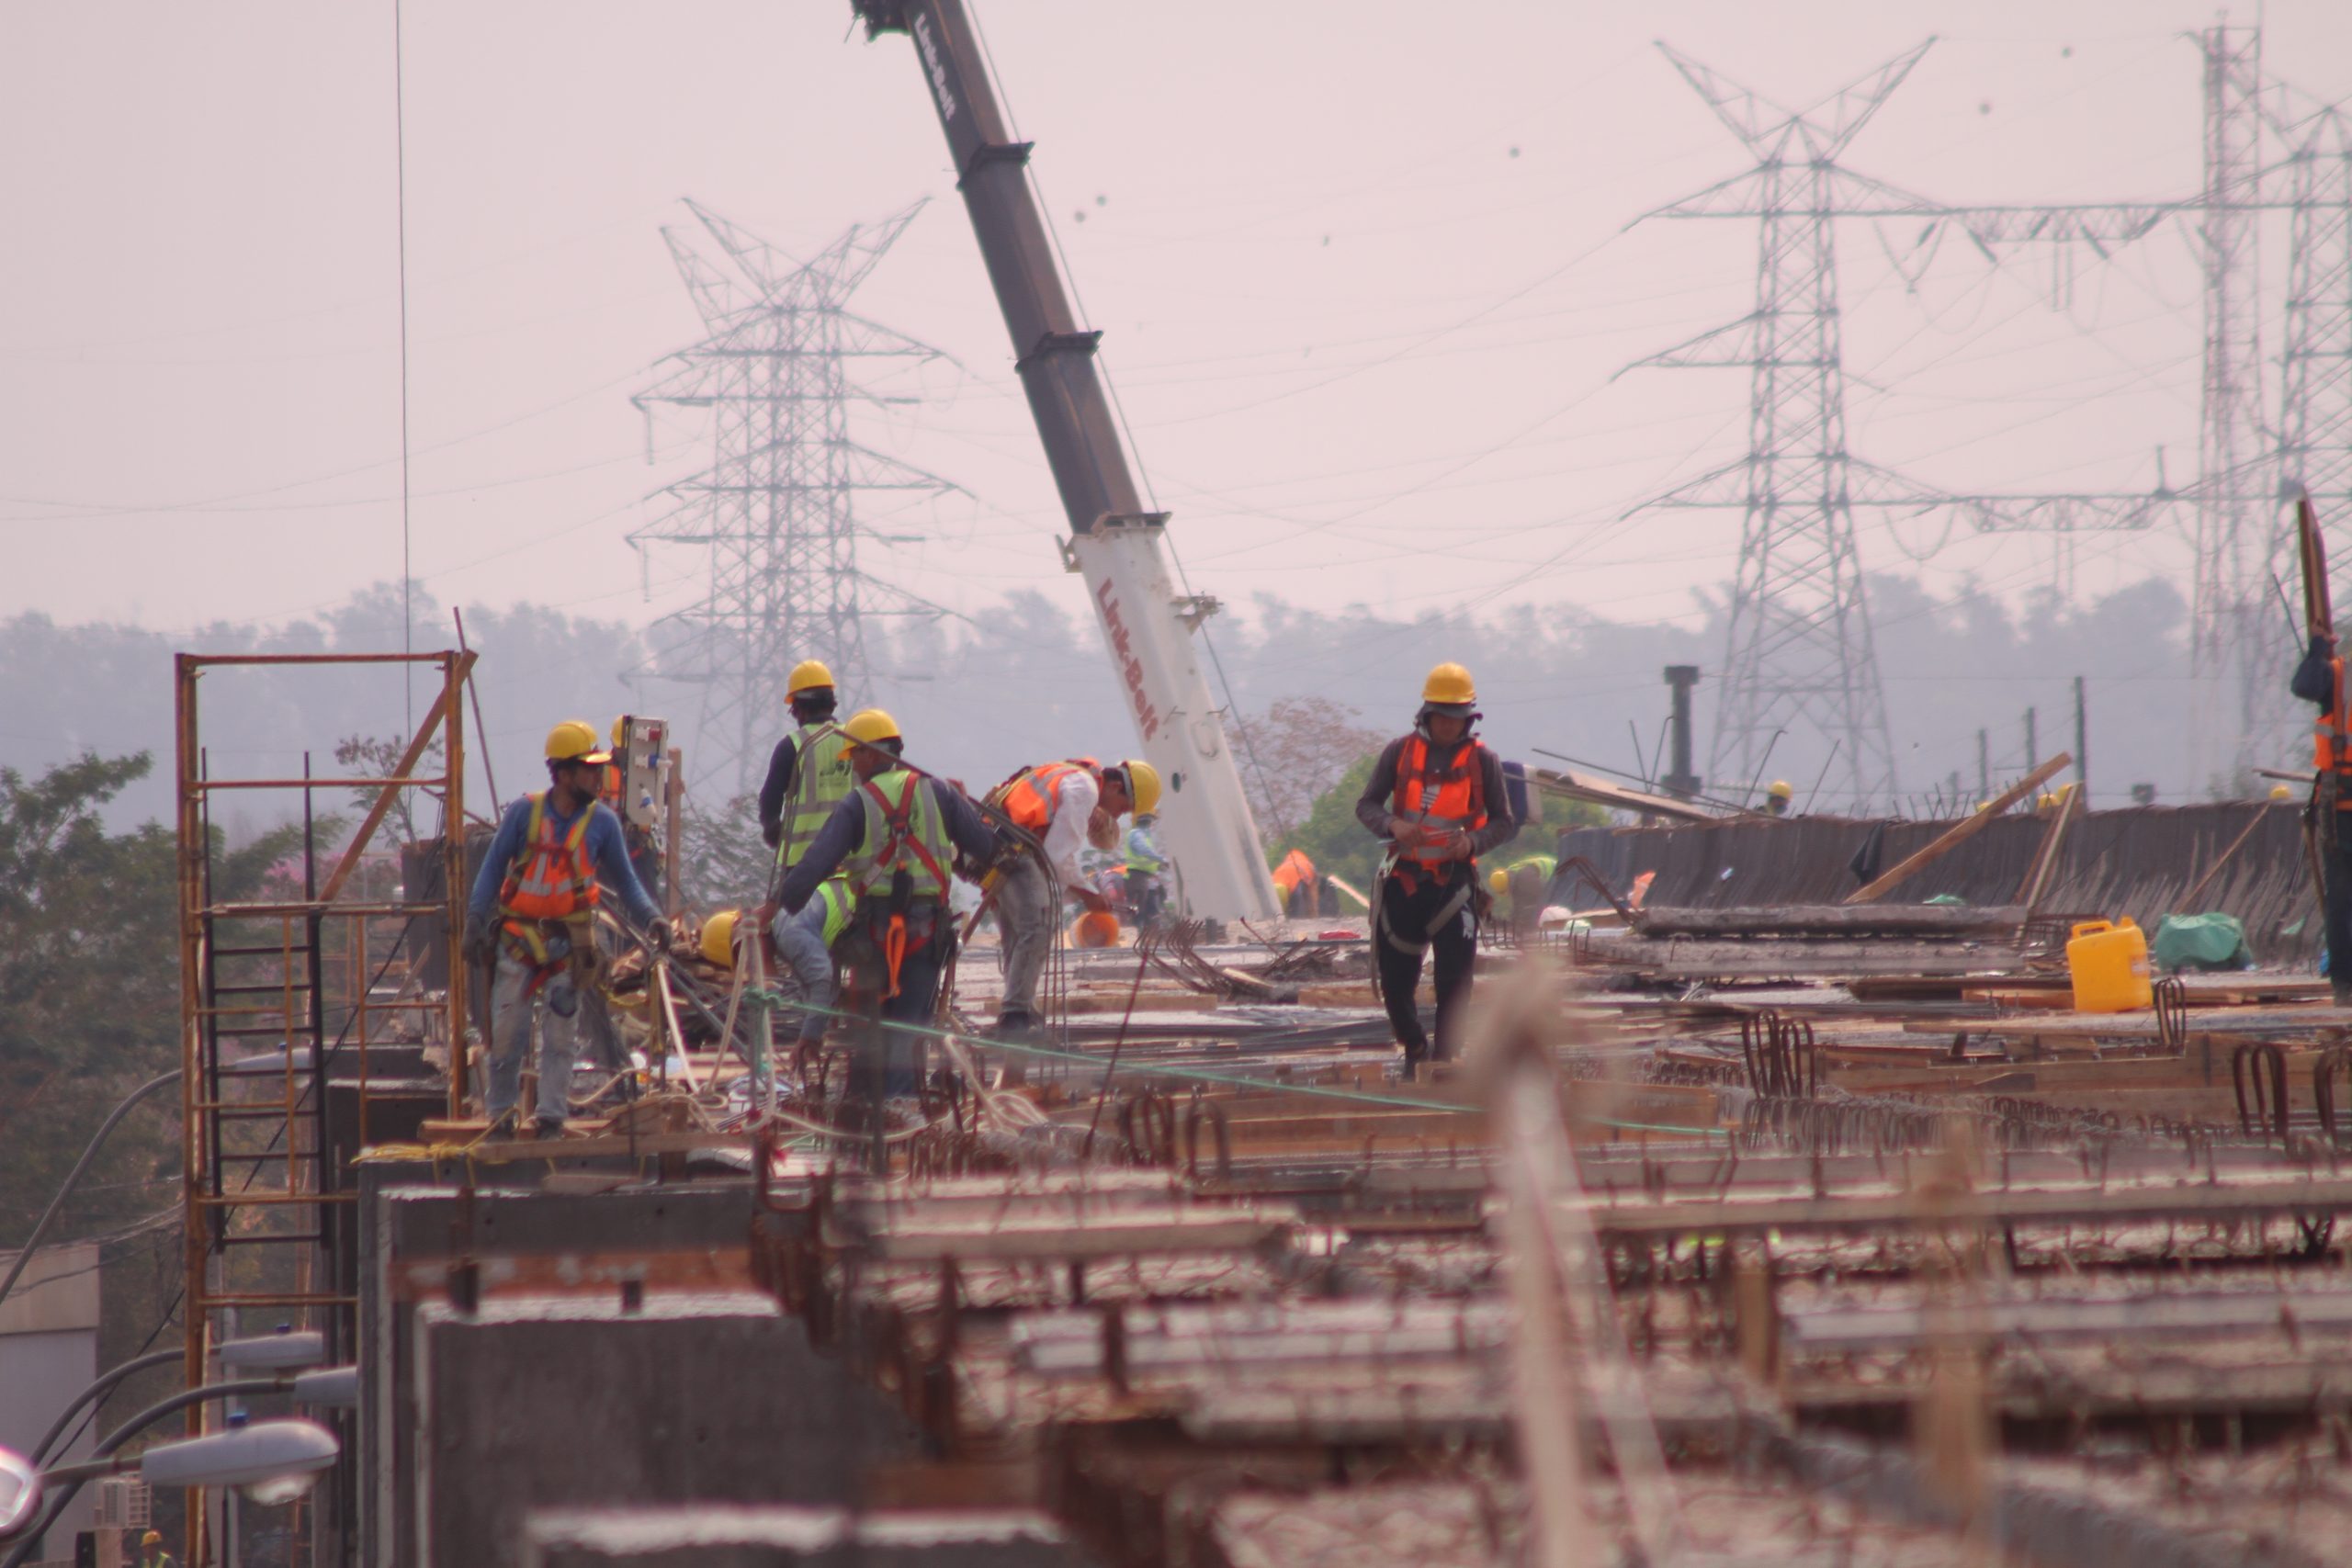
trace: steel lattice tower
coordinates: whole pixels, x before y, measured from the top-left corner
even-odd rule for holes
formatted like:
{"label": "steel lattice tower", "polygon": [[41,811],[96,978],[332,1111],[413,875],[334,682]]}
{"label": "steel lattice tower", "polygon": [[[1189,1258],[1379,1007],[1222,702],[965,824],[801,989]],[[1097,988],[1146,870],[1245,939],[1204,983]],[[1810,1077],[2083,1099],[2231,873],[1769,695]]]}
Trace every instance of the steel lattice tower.
{"label": "steel lattice tower", "polygon": [[[2352,559],[2352,120],[2340,107],[2328,105],[2300,119],[2273,122],[2289,149],[2282,174],[2289,213],[2289,261],[2283,324],[2277,472],[2278,510],[2271,529],[2268,568],[2291,588],[2299,570],[2295,536],[2295,502],[2308,491],[2326,536],[2332,563]],[[2274,758],[2288,756],[2304,733],[2309,710],[2287,697],[2286,682],[2302,650],[2284,617],[2266,616],[2256,623],[2264,634],[2255,659],[2255,689],[2265,700],[2258,712],[2276,720],[2259,739],[2275,744]]]}
{"label": "steel lattice tower", "polygon": [[2256,689],[2263,661],[2256,656],[2273,612],[2257,592],[2268,530],[2261,517],[2274,486],[2265,482],[2258,290],[2261,91],[2259,33],[2254,29],[2215,27],[2198,37],[2204,58],[2204,181],[2198,234],[2205,300],[2199,458],[2194,540],[2195,579],[2191,643],[2193,768],[2235,772],[2252,762],[2254,715],[2276,708],[2275,694]]}
{"label": "steel lattice tower", "polygon": [[850,432],[851,400],[876,395],[853,378],[854,362],[944,359],[941,352],[853,313],[846,302],[922,208],[921,202],[873,226],[854,226],[812,260],[801,263],[691,200],[686,204],[727,262],[708,260],[682,231],[665,227],[663,236],[708,333],[699,344],[671,357],[665,376],[632,399],[642,412],[663,406],[709,411],[713,457],[710,468],[658,493],[673,503],[659,519],[630,535],[632,545],[695,545],[709,552],[707,595],[657,626],[654,675],[700,685],[700,723],[687,753],[694,774],[737,796],[756,790],[779,727],[788,722],[783,688],[793,663],[820,658],[835,673],[846,710],[867,694],[870,677],[862,622],[874,614],[934,613],[933,608],[865,574],[858,565],[858,492],[879,490],[945,492],[955,486],[856,444]]}
{"label": "steel lattice tower", "polygon": [[1748,446],[1745,457],[1658,499],[1661,506],[1739,508],[1744,515],[1725,661],[1707,773],[1725,787],[1753,781],[1780,731],[1808,731],[1836,745],[1855,807],[1894,797],[1895,770],[1856,542],[1835,251],[1835,218],[1863,183],[1835,162],[1926,51],[1925,42],[1801,115],[1782,109],[1661,44],[1677,69],[1757,159],[1753,169],[1660,211],[1659,216],[1752,216],[1760,223],[1756,301],[1750,315],[1643,363],[1668,367],[1746,367],[1750,373]]}

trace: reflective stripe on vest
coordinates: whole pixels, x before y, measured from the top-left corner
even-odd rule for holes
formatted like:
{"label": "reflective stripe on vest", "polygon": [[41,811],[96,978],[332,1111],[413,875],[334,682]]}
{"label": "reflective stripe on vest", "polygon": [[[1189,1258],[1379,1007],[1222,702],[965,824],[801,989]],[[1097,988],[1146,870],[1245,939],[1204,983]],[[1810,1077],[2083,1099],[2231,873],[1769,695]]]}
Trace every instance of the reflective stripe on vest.
{"label": "reflective stripe on vest", "polygon": [[798,732],[793,783],[781,814],[782,835],[777,851],[778,863],[788,872],[803,858],[834,807],[853,792],[857,783],[848,757],[849,740],[840,725],[829,720],[811,728],[804,726]]}
{"label": "reflective stripe on vest", "polygon": [[531,804],[523,852],[511,863],[500,893],[501,910],[507,917],[524,920],[561,919],[595,907],[599,900],[598,884],[584,840],[599,804],[589,801],[568,829],[560,835],[546,807],[546,791],[529,795]]}
{"label": "reflective stripe on vest", "polygon": [[1034,835],[1041,836],[1047,830],[1058,804],[1060,783],[1073,773],[1083,773],[1095,777],[1098,772],[1090,760],[1046,763],[1024,771],[1001,788],[999,803],[1019,826]]}
{"label": "reflective stripe on vest", "polygon": [[917,775],[906,769],[895,769],[865,782],[859,790],[865,808],[864,848],[858,859],[863,869],[856,878],[863,897],[888,896],[898,871],[905,870],[910,877],[910,897],[943,899],[947,890],[947,865],[953,852],[942,816],[929,793],[920,788]]}
{"label": "reflective stripe on vest", "polygon": [[[1430,761],[1430,746],[1418,732],[1408,738],[1398,756],[1396,778],[1392,795],[1391,813],[1432,832],[1477,830],[1488,821],[1484,799],[1482,744],[1466,739],[1458,749],[1451,769],[1432,769]],[[1399,857],[1431,868],[1449,863],[1445,859],[1418,848]]]}

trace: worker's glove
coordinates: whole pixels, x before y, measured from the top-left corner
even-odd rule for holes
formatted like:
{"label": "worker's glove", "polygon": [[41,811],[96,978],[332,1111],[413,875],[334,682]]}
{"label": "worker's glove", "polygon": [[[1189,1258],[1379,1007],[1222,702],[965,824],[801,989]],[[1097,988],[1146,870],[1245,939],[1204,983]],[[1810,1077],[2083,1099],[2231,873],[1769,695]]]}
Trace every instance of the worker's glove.
{"label": "worker's glove", "polygon": [[671,930],[668,920],[657,919],[648,924],[645,940],[646,947],[657,953],[667,951],[670,942]]}
{"label": "worker's glove", "polygon": [[783,824],[779,819],[772,822],[763,822],[761,829],[763,840],[769,848],[774,849],[780,845],[783,835]]}
{"label": "worker's glove", "polygon": [[468,927],[462,944],[462,956],[469,964],[479,966],[494,964],[497,953],[498,930],[494,923],[485,922]]}

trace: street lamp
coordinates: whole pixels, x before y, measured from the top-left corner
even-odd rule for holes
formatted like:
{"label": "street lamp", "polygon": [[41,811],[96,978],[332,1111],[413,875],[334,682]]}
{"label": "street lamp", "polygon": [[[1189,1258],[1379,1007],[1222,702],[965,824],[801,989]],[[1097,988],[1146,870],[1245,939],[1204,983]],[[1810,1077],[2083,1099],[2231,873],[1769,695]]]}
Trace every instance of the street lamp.
{"label": "street lamp", "polygon": [[279,1506],[303,1495],[339,1457],[340,1442],[329,1428],[303,1418],[271,1420],[156,1446],[134,1456],[112,1456],[38,1472],[16,1454],[0,1449],[0,1540],[22,1535],[42,1513],[43,1494],[51,1484],[65,1483],[59,1507],[87,1480],[133,1471],[150,1486],[178,1487],[233,1486],[258,1504]]}

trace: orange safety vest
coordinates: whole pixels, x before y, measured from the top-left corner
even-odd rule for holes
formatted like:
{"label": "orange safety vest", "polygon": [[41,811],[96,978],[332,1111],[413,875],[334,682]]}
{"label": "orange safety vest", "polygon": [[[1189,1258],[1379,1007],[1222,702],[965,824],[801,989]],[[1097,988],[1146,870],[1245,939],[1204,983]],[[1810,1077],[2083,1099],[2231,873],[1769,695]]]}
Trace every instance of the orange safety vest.
{"label": "orange safety vest", "polygon": [[1057,792],[1064,778],[1083,772],[1100,784],[1099,763],[1088,757],[1059,762],[1045,763],[1023,771],[999,787],[995,800],[1018,825],[1034,835],[1043,836],[1050,825],[1057,802]]}
{"label": "orange safety vest", "polygon": [[[2340,775],[2352,775],[2352,741],[2347,741],[2347,716],[2346,712],[2346,661],[2340,657],[2330,660],[2333,700],[2320,716],[2314,727],[2316,769],[2323,773],[2333,770]],[[2347,805],[2339,790],[2339,808]]]}
{"label": "orange safety vest", "polygon": [[599,885],[583,840],[599,804],[590,801],[567,830],[560,833],[546,808],[546,791],[530,795],[531,809],[522,853],[510,864],[500,892],[501,912],[514,920],[560,920],[594,909],[599,902]]}
{"label": "orange safety vest", "polygon": [[[1450,768],[1432,768],[1430,744],[1418,732],[1408,738],[1399,754],[1390,808],[1392,816],[1402,818],[1426,829],[1475,831],[1487,826],[1488,819],[1484,794],[1483,744],[1474,739],[1464,740]],[[1453,863],[1419,848],[1397,852],[1399,865],[1418,865],[1435,872]]]}

